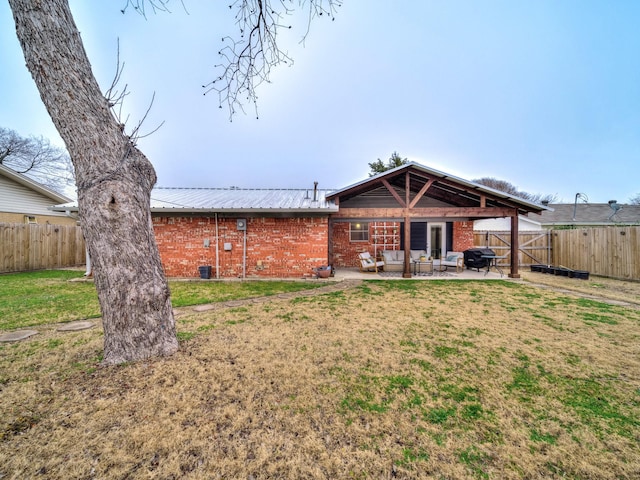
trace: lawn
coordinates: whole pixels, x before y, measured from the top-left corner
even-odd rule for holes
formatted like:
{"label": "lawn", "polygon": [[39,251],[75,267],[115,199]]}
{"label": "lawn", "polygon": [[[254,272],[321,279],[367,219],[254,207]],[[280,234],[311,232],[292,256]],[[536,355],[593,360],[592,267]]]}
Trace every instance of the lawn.
{"label": "lawn", "polygon": [[599,479],[640,478],[640,310],[507,281],[365,281],[359,287],[311,296],[302,295],[204,312],[182,309],[177,319],[182,349],[171,358],[107,368],[99,367],[102,335],[99,329],[63,334],[47,328],[32,340],[0,346],[0,478],[288,478],[352,478],[519,479],[540,478]]}
{"label": "lawn", "polygon": [[[68,322],[101,316],[97,295],[93,282],[84,280],[83,272],[71,270],[49,270],[35,272],[0,275],[0,332],[53,323]],[[319,282],[277,281],[214,282],[186,281],[171,280],[170,285],[173,307],[179,307],[276,294],[313,288],[323,285]]]}

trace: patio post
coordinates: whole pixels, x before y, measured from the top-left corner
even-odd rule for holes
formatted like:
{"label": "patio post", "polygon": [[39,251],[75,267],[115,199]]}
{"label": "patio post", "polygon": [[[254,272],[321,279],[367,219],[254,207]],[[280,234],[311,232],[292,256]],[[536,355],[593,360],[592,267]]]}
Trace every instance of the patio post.
{"label": "patio post", "polygon": [[511,237],[510,241],[511,245],[511,259],[510,272],[507,277],[514,278],[521,278],[518,271],[519,265],[519,233],[518,228],[519,224],[518,219],[518,211],[516,208],[511,220]]}
{"label": "patio post", "polygon": [[411,271],[410,246],[411,240],[411,218],[409,214],[409,208],[405,209],[404,222],[404,268],[402,278],[412,278]]}
{"label": "patio post", "polygon": [[408,169],[405,173],[405,188],[404,211],[404,233],[405,237],[404,246],[404,263],[403,278],[411,278],[410,250],[411,246],[411,206],[410,174]]}

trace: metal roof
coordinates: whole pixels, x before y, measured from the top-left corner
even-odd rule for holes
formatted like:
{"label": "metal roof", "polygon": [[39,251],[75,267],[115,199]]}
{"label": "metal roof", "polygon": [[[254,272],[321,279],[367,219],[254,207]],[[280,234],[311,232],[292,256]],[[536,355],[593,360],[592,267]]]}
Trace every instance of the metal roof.
{"label": "metal roof", "polygon": [[[326,197],[332,190],[320,189],[315,190],[315,202],[313,188],[305,189],[249,189],[233,187],[225,188],[181,188],[157,187],[151,191],[151,212],[156,213],[186,213],[229,212],[248,213],[252,212],[269,213],[323,213],[328,214],[339,210],[333,201],[327,201]],[[78,202],[72,202],[67,204],[55,206],[55,210],[78,210]]]}

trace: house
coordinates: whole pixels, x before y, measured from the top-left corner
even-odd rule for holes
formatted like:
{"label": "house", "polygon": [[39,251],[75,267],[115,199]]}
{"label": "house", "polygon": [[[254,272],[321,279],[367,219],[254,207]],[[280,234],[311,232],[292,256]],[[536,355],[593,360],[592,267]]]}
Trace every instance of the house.
{"label": "house", "polygon": [[[482,219],[474,221],[474,231],[510,231],[510,218],[496,218],[494,219]],[[537,219],[531,218],[525,215],[519,215],[519,231],[532,231],[543,230],[542,224],[540,221],[540,214],[535,214],[531,216]]]}
{"label": "house", "polygon": [[640,205],[619,204],[614,200],[607,203],[589,203],[549,204],[549,209],[542,212],[538,219],[544,228],[574,228],[640,225]]}
{"label": "house", "polygon": [[[338,190],[318,189],[317,184],[307,189],[176,188],[155,188],[151,195],[151,214],[156,237],[166,274],[175,277],[191,277],[199,275],[199,266],[211,266],[215,277],[269,277],[273,278],[296,277],[310,274],[315,267],[330,264],[337,268],[357,266],[357,254],[366,250],[373,254],[383,249],[404,250],[406,238],[411,249],[427,249],[437,258],[451,250],[461,251],[473,246],[473,221],[480,218],[509,217],[516,239],[512,242],[517,252],[518,215],[544,211],[544,207],[412,162]],[[77,203],[57,206],[59,210],[77,210]],[[511,275],[518,276],[517,263],[511,265]],[[408,259],[403,274],[410,275]]]}
{"label": "house", "polygon": [[72,218],[63,211],[53,211],[49,208],[58,204],[70,202],[69,198],[50,189],[22,174],[16,172],[6,166],[0,165],[0,223],[32,223],[64,225],[76,225],[76,219]]}

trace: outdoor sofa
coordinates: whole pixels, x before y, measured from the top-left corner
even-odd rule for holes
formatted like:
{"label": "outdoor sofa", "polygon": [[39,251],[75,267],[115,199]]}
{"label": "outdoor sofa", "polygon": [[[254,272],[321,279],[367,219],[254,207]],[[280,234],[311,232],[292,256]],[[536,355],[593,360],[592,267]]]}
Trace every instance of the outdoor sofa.
{"label": "outdoor sofa", "polygon": [[[404,250],[382,250],[382,258],[384,262],[384,270],[388,272],[391,271],[404,271]],[[427,250],[410,250],[410,257],[412,262],[417,261],[422,257],[428,258]]]}

